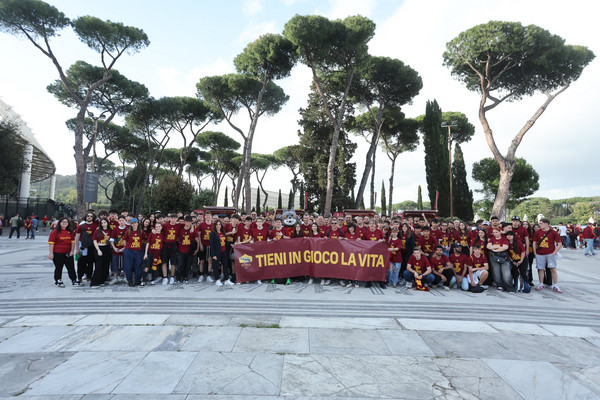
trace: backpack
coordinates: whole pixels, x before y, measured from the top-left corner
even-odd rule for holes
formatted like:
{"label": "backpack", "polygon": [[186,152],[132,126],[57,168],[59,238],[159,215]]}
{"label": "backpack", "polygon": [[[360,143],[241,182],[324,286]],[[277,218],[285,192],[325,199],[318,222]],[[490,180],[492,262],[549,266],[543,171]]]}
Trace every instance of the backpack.
{"label": "backpack", "polygon": [[17,225],[18,227],[22,227],[24,226],[24,222],[22,218],[19,217],[17,221]]}
{"label": "backpack", "polygon": [[87,231],[83,230],[80,237],[80,244],[81,248],[85,249],[90,248],[93,246],[93,240],[92,235],[90,235]]}

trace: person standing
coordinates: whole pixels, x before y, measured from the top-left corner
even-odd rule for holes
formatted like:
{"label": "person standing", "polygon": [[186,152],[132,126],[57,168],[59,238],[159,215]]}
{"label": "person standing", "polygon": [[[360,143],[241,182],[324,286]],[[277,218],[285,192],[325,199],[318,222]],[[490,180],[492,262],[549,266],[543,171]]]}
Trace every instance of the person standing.
{"label": "person standing", "polygon": [[93,240],[93,234],[98,227],[98,224],[95,213],[90,211],[86,213],[85,221],[78,225],[75,232],[75,256],[80,255],[77,261],[77,270],[79,283],[81,282],[85,274],[90,281],[91,281],[93,270],[93,266],[95,259]]}
{"label": "person standing", "polygon": [[69,277],[72,281],[72,285],[78,285],[77,276],[75,270],[73,257],[74,251],[74,234],[70,222],[67,218],[62,218],[58,221],[56,229],[51,232],[48,240],[49,248],[49,253],[48,258],[53,261],[55,268],[54,272],[55,286],[62,288],[65,286],[62,280],[62,274],[63,266],[66,266]]}
{"label": "person standing", "polygon": [[96,252],[95,263],[95,267],[90,285],[90,287],[94,287],[97,288],[104,284],[109,270],[112,256],[110,241],[112,234],[109,221],[106,217],[102,217],[99,223],[99,226],[93,234],[93,242]]}
{"label": "person standing", "polygon": [[24,222],[24,226],[26,233],[26,240],[30,239],[31,232],[32,228],[32,221],[30,217],[26,217],[25,221]]}
{"label": "person standing", "polygon": [[222,272],[223,275],[224,284],[230,286],[234,285],[234,283],[230,281],[227,266],[226,236],[223,229],[223,225],[219,219],[213,225],[213,229],[209,236],[209,244],[211,251],[213,280],[214,279],[216,286],[223,286],[220,276]]}
{"label": "person standing", "polygon": [[10,226],[10,230],[8,240],[11,240],[12,238],[13,233],[16,232],[17,239],[21,238],[20,237],[20,228],[24,223],[20,217],[18,212],[17,214],[16,212],[15,216],[12,217],[9,222]]}
{"label": "person standing", "polygon": [[586,249],[584,255],[587,256],[595,256],[596,254],[594,250],[594,239],[597,237],[594,231],[593,221],[588,221],[587,226],[583,230],[582,235],[584,240],[586,244]]}
{"label": "person standing", "polygon": [[562,242],[558,233],[550,227],[550,221],[544,218],[540,220],[539,224],[540,228],[534,235],[533,240],[533,248],[536,259],[536,267],[538,271],[539,284],[535,289],[539,291],[544,289],[544,273],[547,266],[550,269],[553,283],[552,286],[553,290],[558,293],[562,293],[562,291],[558,285],[556,255],[562,247]]}
{"label": "person standing", "polygon": [[142,270],[141,266],[143,257],[143,243],[145,236],[137,218],[132,218],[130,221],[130,227],[124,236],[125,245],[124,256],[124,268],[127,281],[129,287],[133,287],[137,284],[141,284]]}
{"label": "person standing", "polygon": [[507,239],[502,236],[502,232],[498,229],[494,229],[487,245],[488,250],[490,251],[488,259],[492,272],[493,281],[497,285],[497,289],[501,291],[514,292],[511,270],[511,266],[508,253],[509,243]]}

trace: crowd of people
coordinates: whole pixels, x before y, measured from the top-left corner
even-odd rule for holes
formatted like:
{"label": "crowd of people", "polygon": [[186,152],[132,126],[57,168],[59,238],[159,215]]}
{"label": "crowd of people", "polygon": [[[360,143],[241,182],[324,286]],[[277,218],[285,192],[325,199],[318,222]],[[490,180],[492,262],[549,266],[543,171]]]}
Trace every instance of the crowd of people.
{"label": "crowd of people", "polygon": [[[457,220],[449,221],[419,217],[401,218],[357,216],[331,217],[305,215],[294,225],[284,226],[281,216],[252,213],[248,215],[214,216],[210,213],[169,213],[165,216],[159,211],[146,217],[113,210],[96,213],[89,209],[83,221],[77,222],[65,217],[52,221],[49,242],[49,257],[55,264],[54,280],[57,287],[65,287],[61,274],[65,266],[73,286],[85,285],[88,280],[93,288],[125,282],[130,286],[187,284],[192,279],[223,285],[237,285],[232,249],[238,244],[309,237],[337,240],[372,240],[388,244],[390,264],[386,281],[363,283],[367,288],[375,284],[381,287],[404,285],[426,290],[434,285],[449,291],[453,287],[480,293],[492,286],[506,292],[529,291],[537,278],[536,291],[548,287],[561,294],[556,270],[561,248],[576,248],[580,246],[578,235],[587,243],[586,255],[595,255],[594,247],[598,245],[598,227],[591,222],[582,229],[570,223],[553,228],[546,218],[533,225],[515,216],[510,222],[500,222],[496,216],[487,221],[480,220],[472,224]],[[360,282],[329,279],[325,277],[291,277],[281,283],[289,284],[295,279],[325,285],[335,282],[342,286],[360,286]],[[537,273],[533,272],[534,260]]]}

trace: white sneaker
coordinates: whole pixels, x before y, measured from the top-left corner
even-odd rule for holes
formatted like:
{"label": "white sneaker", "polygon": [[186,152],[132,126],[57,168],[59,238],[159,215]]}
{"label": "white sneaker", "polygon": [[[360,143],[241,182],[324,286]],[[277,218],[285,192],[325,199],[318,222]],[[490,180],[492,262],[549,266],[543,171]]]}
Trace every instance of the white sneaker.
{"label": "white sneaker", "polygon": [[211,283],[214,282],[214,278],[210,275],[206,278],[206,281]]}
{"label": "white sneaker", "polygon": [[230,279],[227,280],[223,283],[227,286],[234,286],[235,284],[233,282],[232,283]]}
{"label": "white sneaker", "polygon": [[355,281],[354,284],[355,288],[359,288],[359,284],[358,281]]}
{"label": "white sneaker", "polygon": [[407,282],[406,284],[406,288],[410,288],[409,289],[413,287],[413,283],[411,282]]}
{"label": "white sneaker", "polygon": [[167,285],[169,281],[168,278],[162,278],[162,285]]}
{"label": "white sneaker", "polygon": [[198,279],[198,283],[202,283],[204,281],[205,277],[202,275],[200,275]]}
{"label": "white sneaker", "polygon": [[331,279],[330,281],[329,279],[325,281],[324,285],[330,285],[331,281]]}
{"label": "white sneaker", "polygon": [[171,277],[169,281],[169,284],[173,285],[174,283],[175,285],[175,281],[174,277]]}
{"label": "white sneaker", "polygon": [[221,286],[224,284],[220,281],[222,280],[216,280],[215,284],[217,285],[215,286]]}
{"label": "white sneaker", "polygon": [[344,287],[346,286],[346,282],[344,280],[340,280],[339,282],[340,286]]}
{"label": "white sneaker", "polygon": [[118,282],[118,278],[113,277],[113,279],[112,277],[108,283],[108,285],[113,285],[117,283]]}
{"label": "white sneaker", "polygon": [[320,285],[324,286],[322,285],[325,285],[325,279],[321,279],[320,284]]}
{"label": "white sneaker", "polygon": [[153,282],[153,284],[156,284],[162,281],[163,278],[159,276],[159,277],[156,278]]}
{"label": "white sneaker", "polygon": [[308,282],[308,285],[312,285],[314,280],[312,279],[314,278],[310,278]]}
{"label": "white sneaker", "polygon": [[443,286],[445,291],[449,291],[451,289],[447,286]]}
{"label": "white sneaker", "polygon": [[260,284],[261,286],[262,282],[261,280],[257,280],[256,282],[259,286]]}

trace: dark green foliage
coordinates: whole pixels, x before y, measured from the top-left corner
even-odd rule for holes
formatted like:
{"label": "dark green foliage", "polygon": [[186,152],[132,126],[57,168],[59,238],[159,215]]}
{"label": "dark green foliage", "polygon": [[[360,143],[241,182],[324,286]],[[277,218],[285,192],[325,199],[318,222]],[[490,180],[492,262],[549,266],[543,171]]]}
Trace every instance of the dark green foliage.
{"label": "dark green foliage", "polygon": [[509,100],[517,100],[525,96],[529,96],[540,90],[553,90],[578,79],[584,69],[595,57],[591,51],[582,46],[565,45],[562,38],[534,25],[523,26],[520,22],[491,21],[464,31],[446,45],[447,49],[443,56],[445,65],[451,69],[454,77],[465,84],[469,90],[482,92],[482,83],[477,73],[488,78],[483,85],[490,85],[488,90],[507,95]]}
{"label": "dark green foliage", "polygon": [[418,186],[418,191],[417,204],[416,206],[418,210],[423,210],[423,206],[422,193],[421,185]]}
{"label": "dark green foliage", "polygon": [[453,167],[453,206],[454,216],[464,221],[473,221],[473,194],[468,185],[467,176],[462,149],[457,142],[455,149]]}
{"label": "dark green foliage", "polygon": [[304,198],[305,200],[304,182],[300,182],[299,199],[299,207],[300,209],[304,209]]}
{"label": "dark green foliage", "polygon": [[[314,85],[309,97],[309,102],[306,109],[300,109],[301,118],[299,122],[302,130],[299,132],[301,149],[300,170],[305,182],[305,189],[308,193],[308,209],[312,211],[317,210],[324,212],[327,187],[327,169],[331,140],[333,132],[333,127],[322,108],[318,94],[314,89]],[[334,180],[331,209],[340,211],[346,208],[355,208],[350,195],[356,183],[355,172],[356,168],[355,164],[350,162],[357,145],[350,141],[346,132],[341,129],[338,144],[338,149],[334,166]]]}
{"label": "dark green foliage", "polygon": [[169,174],[162,177],[158,185],[153,189],[152,198],[152,209],[169,210],[191,210],[192,199],[194,196],[194,189],[189,183],[184,181],[180,176]]}
{"label": "dark green foliage", "polygon": [[0,195],[12,195],[16,194],[21,176],[25,166],[23,161],[24,145],[18,134],[18,126],[9,122],[0,120]]}
{"label": "dark green foliage", "polygon": [[288,200],[288,204],[287,208],[290,209],[294,209],[294,194],[292,190],[290,189]]}
{"label": "dark green foliage", "polygon": [[224,198],[224,207],[228,207],[228,188],[226,185],[225,189]]}
{"label": "dark green foliage", "polygon": [[192,209],[201,209],[205,206],[212,206],[216,205],[217,195],[215,192],[209,189],[204,189],[200,188],[197,194],[194,195],[192,201]]}
{"label": "dark green foliage", "polygon": [[111,198],[111,208],[121,210],[125,208],[125,196],[122,182],[114,182]]}
{"label": "dark green foliage", "polygon": [[[506,205],[509,209],[513,209],[518,204],[534,193],[539,189],[539,175],[531,165],[527,163],[525,159],[519,158],[515,159],[516,164],[512,182],[509,192],[509,196]],[[485,158],[473,164],[472,178],[476,181],[482,183],[483,187],[477,191],[483,193],[487,200],[494,201],[498,189],[500,178],[500,168],[496,160],[491,158]]]}
{"label": "dark green foliage", "polygon": [[279,189],[278,198],[278,209],[282,209],[283,208],[282,203],[283,205],[282,198],[281,189]]}
{"label": "dark green foliage", "polygon": [[449,161],[447,131],[441,127],[442,119],[442,112],[436,100],[432,101],[427,101],[425,114],[422,127],[425,150],[425,162],[427,186],[428,194],[431,204],[435,206],[436,190],[439,191],[438,208],[438,212],[440,216],[449,216],[450,212],[449,177]]}

